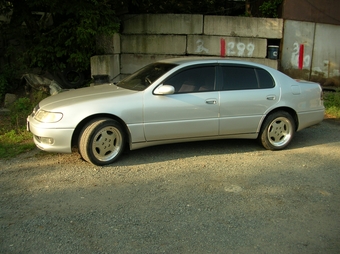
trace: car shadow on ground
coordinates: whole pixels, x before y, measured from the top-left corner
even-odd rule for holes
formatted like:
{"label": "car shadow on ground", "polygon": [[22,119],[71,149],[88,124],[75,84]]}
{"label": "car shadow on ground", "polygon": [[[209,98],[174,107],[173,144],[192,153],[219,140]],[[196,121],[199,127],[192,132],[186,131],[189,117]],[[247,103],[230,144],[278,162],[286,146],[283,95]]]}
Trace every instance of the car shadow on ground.
{"label": "car shadow on ground", "polygon": [[[193,157],[203,156],[242,153],[279,152],[281,151],[269,151],[262,147],[257,140],[237,139],[225,139],[223,140],[201,141],[193,142],[162,145],[129,151],[125,154],[115,163],[107,166],[129,166],[146,163],[151,163],[174,160]],[[320,124],[307,128],[296,133],[290,145],[284,150],[291,150],[309,147],[329,143],[340,142],[340,138],[337,132],[332,131],[329,129],[334,127],[334,122],[327,120]]]}

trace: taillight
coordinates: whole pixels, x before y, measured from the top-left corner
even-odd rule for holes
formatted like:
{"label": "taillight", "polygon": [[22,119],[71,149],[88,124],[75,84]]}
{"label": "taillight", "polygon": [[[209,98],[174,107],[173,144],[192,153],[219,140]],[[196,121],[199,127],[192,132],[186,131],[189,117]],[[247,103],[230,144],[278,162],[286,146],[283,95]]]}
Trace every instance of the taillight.
{"label": "taillight", "polygon": [[320,89],[320,100],[323,101],[324,97],[324,93],[322,88],[321,85],[319,85]]}

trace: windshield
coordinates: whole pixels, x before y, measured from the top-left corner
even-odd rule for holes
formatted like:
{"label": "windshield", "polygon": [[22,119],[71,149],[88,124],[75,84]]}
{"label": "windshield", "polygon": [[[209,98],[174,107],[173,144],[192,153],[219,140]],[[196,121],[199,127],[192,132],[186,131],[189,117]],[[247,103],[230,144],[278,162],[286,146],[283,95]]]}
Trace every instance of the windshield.
{"label": "windshield", "polygon": [[161,63],[155,63],[148,65],[119,82],[116,86],[132,90],[141,91],[145,89],[156,80],[164,74],[176,66],[175,64]]}

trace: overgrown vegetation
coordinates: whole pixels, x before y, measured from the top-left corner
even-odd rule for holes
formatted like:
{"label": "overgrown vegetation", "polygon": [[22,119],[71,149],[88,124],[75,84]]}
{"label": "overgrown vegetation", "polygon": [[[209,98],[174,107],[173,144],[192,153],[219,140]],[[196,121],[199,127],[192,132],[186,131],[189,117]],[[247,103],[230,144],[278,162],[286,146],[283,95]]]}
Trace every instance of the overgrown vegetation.
{"label": "overgrown vegetation", "polygon": [[340,92],[328,92],[324,94],[325,100],[324,104],[326,109],[326,114],[327,114],[338,119],[340,119]]}
{"label": "overgrown vegetation", "polygon": [[0,101],[5,94],[8,89],[9,85],[8,84],[7,77],[2,73],[0,73]]}
{"label": "overgrown vegetation", "polygon": [[[5,40],[9,42],[6,46],[6,52],[15,45],[9,41],[15,39],[15,44],[20,43],[20,48],[23,52],[22,57],[23,62],[29,67],[37,67],[50,70],[61,70],[70,65],[80,70],[84,70],[89,68],[89,60],[91,56],[95,54],[98,49],[96,43],[97,36],[102,35],[111,35],[119,30],[119,21],[115,12],[115,5],[116,1],[92,0],[67,1],[55,0],[37,0],[27,1],[23,0],[19,1],[15,0],[0,0],[0,9],[3,14],[9,15],[9,21],[1,23],[1,32]],[[9,11],[13,11],[10,16]]]}
{"label": "overgrown vegetation", "polygon": [[11,79],[15,74],[15,70],[11,68],[7,65],[5,65],[1,68],[0,73],[0,100],[2,100],[2,99],[6,93],[7,92],[11,90],[13,90],[13,86],[10,81],[11,81]]}
{"label": "overgrown vegetation", "polygon": [[10,106],[10,112],[1,114],[0,117],[0,158],[10,158],[27,151],[32,150],[35,146],[32,140],[32,134],[26,131],[26,120],[27,116],[31,113],[34,106],[40,101],[48,95],[41,91],[34,91],[32,98],[24,97],[20,98]]}
{"label": "overgrown vegetation", "polygon": [[[129,13],[151,13],[155,14],[164,13],[196,14],[215,15],[220,15],[237,16],[245,14],[245,1],[221,0],[202,0],[198,1],[188,0],[170,0],[166,1],[162,0],[139,0],[137,1],[131,1],[128,5]],[[246,1],[250,3],[252,1],[248,0]]]}
{"label": "overgrown vegetation", "polygon": [[278,12],[279,14],[278,10],[281,5],[283,1],[284,0],[268,0],[270,1],[265,1],[259,8],[260,12],[261,12],[263,17],[270,18],[277,18],[279,17]]}

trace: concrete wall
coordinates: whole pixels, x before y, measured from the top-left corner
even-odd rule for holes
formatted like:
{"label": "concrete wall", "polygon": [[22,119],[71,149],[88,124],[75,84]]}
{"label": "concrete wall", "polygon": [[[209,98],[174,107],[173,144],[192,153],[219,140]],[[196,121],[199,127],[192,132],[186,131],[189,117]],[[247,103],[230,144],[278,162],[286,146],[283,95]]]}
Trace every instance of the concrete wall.
{"label": "concrete wall", "polygon": [[274,38],[278,39],[282,38],[282,30],[283,20],[281,19],[254,18],[250,17],[219,16],[218,16],[205,16],[204,23],[204,33],[208,35],[215,35],[239,37],[245,37],[268,38]]}
{"label": "concrete wall", "polygon": [[187,36],[183,35],[121,35],[121,52],[124,54],[129,53],[144,54],[148,55],[149,54],[166,54],[185,55],[186,53]]}
{"label": "concrete wall", "polygon": [[203,30],[203,15],[198,15],[168,14],[145,14],[143,15],[125,15],[123,19],[123,33],[126,34],[181,34],[185,35],[190,34],[202,34]]}
{"label": "concrete wall", "polygon": [[[256,62],[267,65],[274,68],[278,68],[278,60],[267,59],[267,53],[268,39],[272,44],[273,38],[278,45],[283,35],[283,21],[279,19],[251,18],[220,16],[189,15],[183,14],[166,14],[162,15],[154,14],[146,14],[144,15],[126,15],[123,20],[121,34],[108,39],[101,38],[99,42],[105,49],[106,53],[111,56],[107,57],[108,65],[119,65],[119,71],[115,70],[114,73],[109,73],[111,78],[120,79],[119,75],[127,75],[146,65],[159,59],[192,55],[199,56],[217,56],[235,59],[236,58]],[[109,67],[105,66],[98,66],[91,69],[93,75],[103,74]],[[100,63],[103,65],[103,57],[97,56],[91,57],[91,65]]]}
{"label": "concrete wall", "polygon": [[338,43],[340,40],[340,26],[326,24],[286,20],[284,24],[284,33],[281,64],[282,71],[295,78],[317,81],[324,85],[330,85],[339,86],[340,80],[340,44]]}

